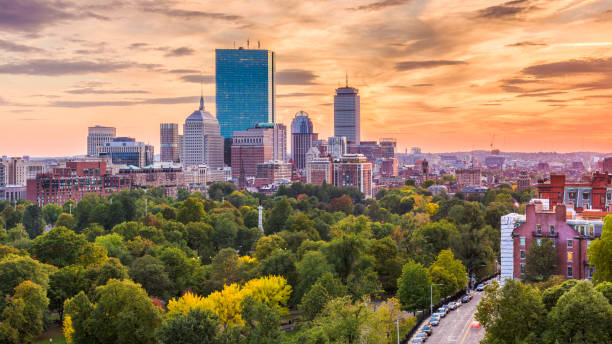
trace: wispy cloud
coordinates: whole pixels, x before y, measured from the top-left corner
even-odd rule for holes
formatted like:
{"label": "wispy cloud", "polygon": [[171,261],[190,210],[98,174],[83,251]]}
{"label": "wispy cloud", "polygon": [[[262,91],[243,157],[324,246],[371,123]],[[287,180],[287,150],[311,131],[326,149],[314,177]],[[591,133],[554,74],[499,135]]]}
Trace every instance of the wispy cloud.
{"label": "wispy cloud", "polygon": [[182,56],[193,55],[195,51],[194,49],[187,47],[181,47],[179,48],[173,49],[166,53],[165,56],[168,57],[178,57]]}
{"label": "wispy cloud", "polygon": [[373,11],[380,10],[386,8],[405,4],[410,2],[414,0],[383,0],[364,5],[362,5],[355,8],[351,8],[354,10],[367,11]]}
{"label": "wispy cloud", "polygon": [[468,63],[464,61],[448,60],[424,60],[422,61],[405,61],[396,63],[395,68],[396,70],[401,71],[428,68],[433,68],[445,66],[463,65]]}
{"label": "wispy cloud", "polygon": [[282,85],[312,85],[316,84],[315,80],[319,76],[312,72],[307,70],[295,69],[287,69],[276,72],[276,76],[277,84]]}
{"label": "wispy cloud", "polygon": [[154,69],[160,66],[155,64],[146,64],[122,62],[104,61],[74,60],[62,60],[40,59],[34,59],[34,60],[5,64],[0,65],[0,74],[26,74],[31,75],[54,76],[76,74],[103,73],[116,72],[132,67],[136,67],[148,69]]}
{"label": "wispy cloud", "polygon": [[0,50],[2,50],[12,52],[23,52],[27,53],[36,52],[41,52],[45,50],[39,48],[15,43],[10,41],[0,39]]}

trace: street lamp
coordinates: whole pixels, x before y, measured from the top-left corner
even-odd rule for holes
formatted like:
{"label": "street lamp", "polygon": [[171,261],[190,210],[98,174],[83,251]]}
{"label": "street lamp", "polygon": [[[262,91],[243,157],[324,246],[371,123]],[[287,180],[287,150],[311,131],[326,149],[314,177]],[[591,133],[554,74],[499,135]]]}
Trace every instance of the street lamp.
{"label": "street lamp", "polygon": [[433,286],[441,286],[445,284],[431,284],[430,287],[430,315],[434,314],[433,313]]}

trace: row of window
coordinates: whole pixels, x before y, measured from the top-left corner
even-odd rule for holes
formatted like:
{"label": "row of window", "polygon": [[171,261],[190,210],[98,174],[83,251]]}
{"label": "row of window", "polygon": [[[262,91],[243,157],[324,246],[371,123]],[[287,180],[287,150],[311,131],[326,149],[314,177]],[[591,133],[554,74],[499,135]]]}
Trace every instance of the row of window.
{"label": "row of window", "polygon": [[[569,251],[571,252],[567,252],[567,262],[573,262],[573,252]],[[525,260],[526,258],[526,251],[524,250],[520,250],[520,258],[521,260]]]}
{"label": "row of window", "polygon": [[[566,277],[571,278],[573,278],[573,266],[567,266],[567,273]],[[521,263],[520,266],[520,274],[523,275],[525,274],[525,263]],[[589,275],[591,272],[592,271],[588,271]],[[590,274],[589,278],[591,276]]]}
{"label": "row of window", "polygon": [[[526,237],[521,237],[519,238],[520,246],[525,246],[526,244]],[[567,239],[567,248],[573,248],[573,239]],[[541,238],[537,238],[536,241],[539,246],[541,243]],[[553,239],[553,247],[556,247],[556,243]]]}

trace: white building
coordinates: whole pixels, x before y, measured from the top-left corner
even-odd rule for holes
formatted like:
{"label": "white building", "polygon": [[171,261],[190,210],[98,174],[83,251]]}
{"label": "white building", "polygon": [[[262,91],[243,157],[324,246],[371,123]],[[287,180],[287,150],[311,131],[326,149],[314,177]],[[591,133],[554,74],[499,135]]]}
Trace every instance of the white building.
{"label": "white building", "polygon": [[116,129],[113,127],[108,127],[100,126],[96,125],[96,126],[88,128],[87,147],[87,156],[98,156],[98,147],[102,145],[107,142],[111,142],[116,136]]}
{"label": "white building", "polygon": [[181,155],[181,161],[184,167],[196,165],[205,164],[212,169],[223,168],[224,164],[224,144],[223,139],[220,134],[220,128],[217,119],[209,112],[204,109],[203,97],[201,97],[199,109],[193,112],[185,121],[183,128]]}

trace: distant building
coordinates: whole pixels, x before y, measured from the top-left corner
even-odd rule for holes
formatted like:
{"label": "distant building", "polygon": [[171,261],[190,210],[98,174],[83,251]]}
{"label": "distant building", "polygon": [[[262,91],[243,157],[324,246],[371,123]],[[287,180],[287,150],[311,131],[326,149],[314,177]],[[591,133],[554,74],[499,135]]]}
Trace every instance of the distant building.
{"label": "distant building", "polygon": [[566,182],[565,175],[550,174],[550,181],[537,184],[539,198],[548,199],[552,208],[558,204],[572,204],[575,210],[580,212],[586,210],[595,209],[607,212],[612,204],[612,175],[596,172],[591,176],[586,176],[582,182],[573,183]]}
{"label": "distant building", "polygon": [[531,180],[529,174],[525,171],[521,171],[518,178],[517,183],[517,189],[520,191],[531,188]]}
{"label": "distant building", "polygon": [[100,196],[104,196],[130,188],[131,182],[130,178],[126,176],[112,175],[107,173],[106,162],[72,162],[68,161],[65,167],[56,168],[50,173],[39,174],[36,179],[27,180],[26,196],[27,200],[31,201],[41,206],[51,203],[61,205],[70,200],[74,201],[78,203],[85,195],[92,194]]}
{"label": "distant building", "polygon": [[241,49],[216,49],[216,104],[217,118],[219,122],[221,135],[225,138],[232,138],[234,132],[247,130],[254,127],[256,123],[276,122],[275,111],[275,56],[273,51],[260,49]]}
{"label": "distant building", "polygon": [[432,185],[428,187],[427,190],[429,192],[434,196],[436,196],[440,195],[444,193],[448,194],[448,190],[446,186],[442,185]]}
{"label": "distant building", "polygon": [[165,191],[165,196],[175,198],[177,197],[178,188],[186,186],[184,173],[182,169],[171,165],[166,166],[149,166],[142,168],[131,166],[126,167],[119,170],[119,176],[127,176],[131,179],[130,182],[132,188],[140,188],[163,187]]}
{"label": "distant building", "polygon": [[335,137],[330,137],[328,138],[327,147],[327,153],[329,154],[336,159],[339,158],[347,153],[347,146],[346,137],[339,137],[333,136]]}
{"label": "distant building", "polygon": [[193,165],[185,168],[184,172],[185,180],[185,184],[190,185],[194,184],[197,185],[208,185],[208,175],[209,170],[208,166],[204,164],[199,165]]}
{"label": "distant building", "polygon": [[116,129],[113,127],[108,127],[100,126],[96,125],[96,126],[88,128],[87,147],[87,156],[98,156],[98,147],[102,145],[107,142],[111,142],[116,136]]}
{"label": "distant building", "polygon": [[603,166],[602,172],[612,173],[612,157],[605,157],[603,160]]}
{"label": "distant building", "polygon": [[232,176],[237,179],[241,178],[255,177],[257,172],[257,165],[264,162],[274,160],[274,131],[268,128],[249,128],[251,129],[234,132],[233,142],[231,148],[231,158]]}
{"label": "distant building", "polygon": [[180,162],[180,146],[178,130],[178,124],[174,123],[160,123],[160,160],[163,162],[173,162],[177,163]]}
{"label": "distant building", "polygon": [[6,185],[5,190],[5,200],[12,202],[22,200],[26,200],[27,194],[26,189],[26,185]]}
{"label": "distant building", "polygon": [[395,138],[381,138],[379,141],[381,152],[380,157],[384,159],[390,158],[394,158],[395,156],[396,147],[397,143]]}
{"label": "distant building", "polygon": [[307,113],[303,111],[296,113],[291,125],[292,145],[292,156],[296,170],[303,170],[306,165],[305,155],[313,145],[313,141],[317,139],[317,134],[313,132],[313,125]]}
{"label": "distant building", "polygon": [[291,179],[291,166],[289,163],[282,161],[269,161],[257,164],[257,170],[255,178],[255,186],[259,187],[272,184],[276,182],[283,181],[289,182]]}
{"label": "distant building", "polygon": [[118,137],[113,139],[113,141],[104,143],[102,146],[98,146],[98,155],[101,157],[106,157],[110,158],[113,164],[122,165],[130,165],[140,167],[144,167],[153,164],[154,160],[154,147],[141,142],[136,142],[135,139],[126,137]]}
{"label": "distant building", "polygon": [[333,184],[338,187],[349,186],[354,186],[358,188],[360,192],[364,193],[366,198],[372,198],[372,164],[368,162],[365,156],[361,154],[348,154],[333,163],[334,170],[333,179]]}
{"label": "distant building", "polygon": [[398,176],[398,162],[397,158],[392,157],[390,158],[383,158],[381,162],[380,169],[380,175],[384,177],[387,177]]}
{"label": "distant building", "polygon": [[184,167],[196,165],[205,164],[211,168],[221,168],[224,166],[223,157],[223,139],[220,134],[220,127],[216,118],[209,112],[205,110],[203,97],[201,97],[199,109],[195,111],[186,118],[183,128],[181,155],[181,161]]}
{"label": "distant building", "polygon": [[456,182],[458,187],[462,188],[468,186],[481,186],[481,180],[482,174],[480,169],[476,168],[472,168],[468,169],[459,169],[455,171]]}
{"label": "distant building", "polygon": [[504,156],[496,155],[490,155],[486,157],[485,158],[485,164],[487,168],[492,169],[502,169],[505,161],[505,157]]}
{"label": "distant building", "polygon": [[367,158],[369,162],[374,163],[382,156],[381,147],[376,141],[361,141],[359,144],[351,143],[348,144],[348,154],[362,154]]}
{"label": "distant building", "polygon": [[334,137],[346,137],[347,141],[357,144],[360,144],[360,97],[356,88],[348,87],[348,80],[345,87],[337,88],[334,98]]}
{"label": "distant building", "polygon": [[321,155],[328,155],[328,141],[324,139],[316,139],[318,140],[313,140],[312,146],[318,150],[320,156]]}
{"label": "distant building", "polygon": [[280,123],[257,123],[255,126],[256,129],[264,129],[268,131],[272,131],[273,155],[273,160],[282,161],[287,161],[287,129],[285,125]]}
{"label": "distant building", "polygon": [[333,184],[333,163],[330,157],[313,157],[307,161],[306,172],[306,183],[320,185],[324,183],[329,184]]}
{"label": "distant building", "polygon": [[0,200],[5,200],[5,195],[6,177],[6,169],[3,161],[0,158]]}
{"label": "distant building", "polygon": [[8,185],[25,185],[28,179],[35,179],[37,174],[46,172],[46,163],[43,161],[32,161],[19,157],[13,157],[4,161],[5,177],[5,183]]}

